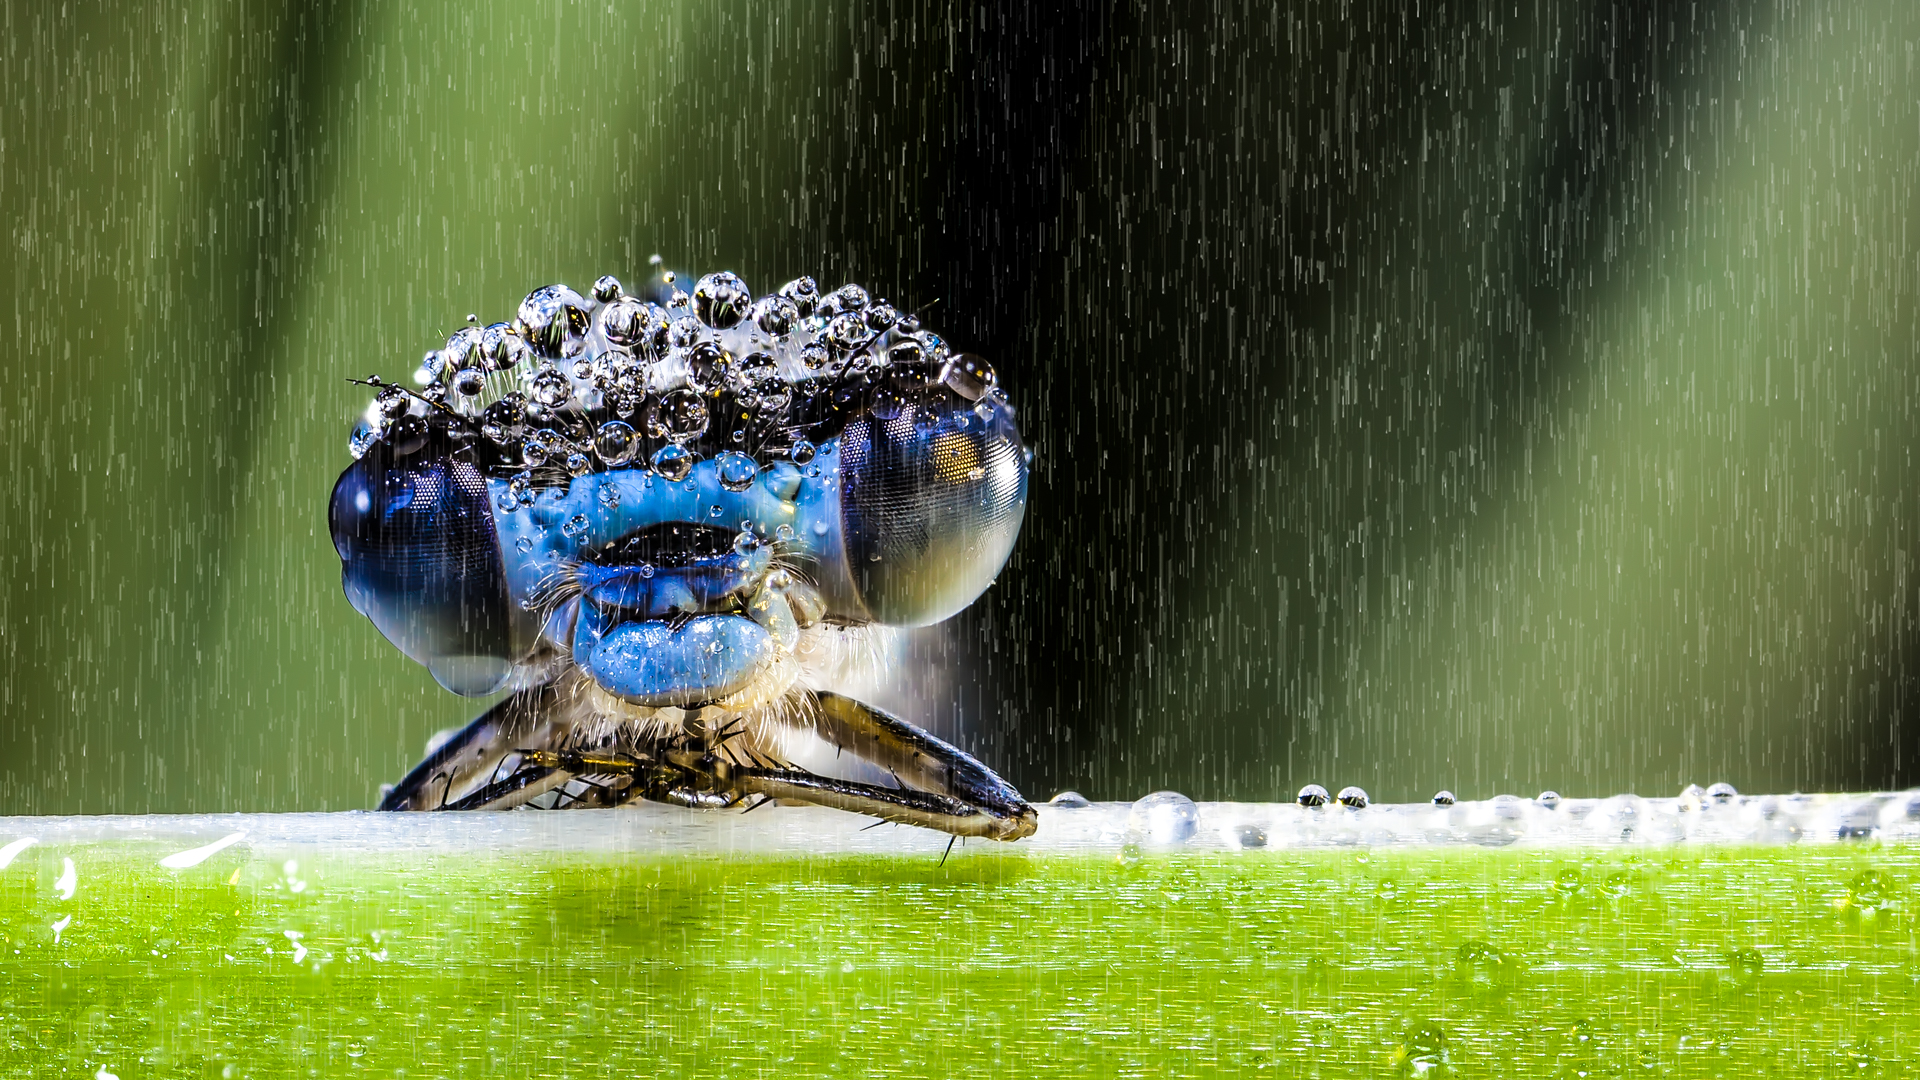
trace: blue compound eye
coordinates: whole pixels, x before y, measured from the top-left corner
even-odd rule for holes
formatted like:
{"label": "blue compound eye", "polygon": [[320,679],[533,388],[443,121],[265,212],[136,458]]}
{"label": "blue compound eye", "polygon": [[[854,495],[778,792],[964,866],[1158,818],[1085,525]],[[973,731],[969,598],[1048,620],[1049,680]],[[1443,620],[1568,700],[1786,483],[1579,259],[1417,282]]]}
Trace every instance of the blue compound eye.
{"label": "blue compound eye", "polygon": [[858,602],[874,621],[897,626],[921,626],[939,622],[966,607],[988,587],[1005,564],[1023,521],[1028,472],[1026,457],[1009,408],[989,399],[979,407],[952,395],[944,394],[885,419],[870,414],[848,425],[840,438],[841,507],[847,568]]}
{"label": "blue compound eye", "polygon": [[343,567],[343,587],[350,602],[402,651],[425,666],[445,688],[464,695],[480,695],[499,689],[511,677],[515,660],[528,652],[533,636],[513,618],[484,478],[472,464],[457,458],[444,432],[400,443],[400,454],[390,438],[377,441],[339,477],[331,498],[328,524]]}

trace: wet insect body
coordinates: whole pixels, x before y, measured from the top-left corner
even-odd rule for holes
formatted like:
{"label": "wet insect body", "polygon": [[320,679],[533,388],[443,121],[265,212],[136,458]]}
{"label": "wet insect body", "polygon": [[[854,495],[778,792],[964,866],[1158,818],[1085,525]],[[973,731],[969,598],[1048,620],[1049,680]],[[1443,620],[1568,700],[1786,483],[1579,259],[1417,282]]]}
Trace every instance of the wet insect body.
{"label": "wet insect body", "polygon": [[[457,694],[511,693],[438,747],[384,797],[382,810],[606,807],[640,799],[715,809],[773,799],[819,804],[961,834],[1014,840],[1032,833],[1036,815],[1015,790],[974,758],[904,721],[825,688],[861,655],[873,628],[932,625],[975,600],[1004,566],[1024,513],[1028,465],[1012,413],[988,368],[852,285],[821,297],[806,278],[756,301],[733,274],[704,277],[690,296],[663,278],[645,301],[602,278],[590,300],[556,285],[530,295],[513,323],[463,329],[427,359],[419,393],[383,384],[352,444],[358,457],[335,485],[329,516],[348,598],[393,643]],[[821,742],[890,778],[885,784],[819,774],[792,763]]]}

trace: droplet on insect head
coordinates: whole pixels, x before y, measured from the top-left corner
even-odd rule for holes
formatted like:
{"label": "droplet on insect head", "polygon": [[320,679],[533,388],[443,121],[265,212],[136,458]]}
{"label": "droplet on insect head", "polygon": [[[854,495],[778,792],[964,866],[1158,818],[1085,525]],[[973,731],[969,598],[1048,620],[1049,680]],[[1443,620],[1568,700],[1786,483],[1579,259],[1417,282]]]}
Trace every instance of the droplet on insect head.
{"label": "droplet on insect head", "polygon": [[594,434],[594,450],[609,467],[618,467],[630,463],[639,449],[638,433],[629,424],[616,420],[601,424]]}
{"label": "droplet on insect head", "polygon": [[576,514],[568,519],[561,527],[562,533],[571,538],[576,538],[585,532],[588,527],[588,520],[584,515]]}
{"label": "droplet on insect head", "polygon": [[517,314],[519,327],[533,352],[551,360],[575,356],[584,349],[586,333],[590,324],[587,301],[567,286],[556,284],[537,289],[522,301]]}
{"label": "droplet on insect head", "polygon": [[401,387],[388,385],[381,388],[375,396],[375,409],[383,419],[390,421],[406,413],[411,405],[412,397]]}
{"label": "droplet on insect head", "polygon": [[653,471],[668,481],[677,482],[686,478],[690,473],[695,462],[693,453],[677,443],[670,442],[657,450],[651,457],[650,464]]}
{"label": "droplet on insect head", "polygon": [[828,325],[825,334],[825,341],[833,351],[840,354],[850,353],[871,339],[872,335],[865,322],[857,313],[848,312],[835,316]]}
{"label": "droplet on insect head", "polygon": [[1432,804],[1436,806],[1453,806],[1456,802],[1456,798],[1452,792],[1447,790],[1442,790],[1434,795],[1431,800]]}
{"label": "droplet on insect head", "polygon": [[592,471],[593,466],[591,457],[583,452],[576,450],[568,454],[566,460],[566,467],[570,475],[577,477],[581,477]]}
{"label": "droplet on insect head", "polygon": [[730,373],[730,378],[743,385],[750,385],[775,377],[777,373],[777,362],[770,352],[754,351],[740,358]]}
{"label": "droplet on insect head", "polygon": [[717,342],[707,340],[697,342],[687,351],[686,360],[690,380],[694,385],[704,389],[717,388],[726,381],[729,355]]}
{"label": "droplet on insect head", "polygon": [[466,397],[473,397],[481,394],[485,386],[485,373],[477,368],[465,368],[456,373],[452,382],[452,387],[455,392]]}
{"label": "droplet on insect head", "polygon": [[755,301],[750,312],[754,323],[761,331],[778,338],[790,334],[800,317],[798,309],[792,300],[780,295],[770,295]]}
{"label": "droplet on insect head", "polygon": [[949,363],[943,381],[952,391],[968,401],[978,401],[997,384],[997,377],[992,367],[981,357],[971,354],[960,354]]}
{"label": "droplet on insect head", "polygon": [[751,530],[743,530],[736,535],[733,547],[736,554],[742,556],[750,555],[761,546],[759,540]]}
{"label": "droplet on insect head", "polygon": [[1369,806],[1369,801],[1366,791],[1356,786],[1348,786],[1341,789],[1335,798],[1342,805],[1354,809],[1361,809]]}
{"label": "droplet on insect head", "polygon": [[522,461],[529,467],[538,467],[543,465],[548,461],[550,454],[550,447],[536,435],[523,441],[521,448]]}
{"label": "droplet on insect head", "polygon": [[870,301],[870,295],[864,288],[856,284],[846,284],[837,289],[824,300],[822,304],[836,312],[852,313],[861,311],[867,307]]}
{"label": "droplet on insect head", "polygon": [[810,371],[817,371],[826,365],[830,358],[830,352],[825,346],[817,342],[812,342],[803,347],[800,354],[801,363]]}
{"label": "droplet on insect head", "polygon": [[555,368],[549,366],[536,373],[529,384],[529,394],[532,400],[547,408],[558,408],[572,397],[572,386],[568,378]]}
{"label": "droplet on insect head", "polygon": [[754,459],[743,453],[735,451],[727,451],[718,455],[715,459],[719,481],[724,489],[735,492],[745,491],[752,485],[758,470]]}
{"label": "droplet on insect head", "polygon": [[598,314],[603,335],[610,344],[623,348],[639,347],[650,334],[652,328],[650,314],[642,302],[630,296],[620,296],[612,299]]}
{"label": "droplet on insect head", "polygon": [[752,301],[752,296],[742,279],[728,271],[704,275],[696,284],[693,296],[693,309],[696,316],[702,323],[717,330],[726,330],[735,327],[744,319]]}
{"label": "droplet on insect head", "polygon": [[1130,840],[1157,846],[1168,846],[1184,843],[1199,830],[1199,811],[1191,799],[1177,792],[1163,791],[1150,794],[1135,802],[1129,811],[1127,833]]}
{"label": "droplet on insect head", "polygon": [[816,452],[816,445],[805,439],[795,439],[788,450],[788,458],[798,465],[806,465],[814,459]]}
{"label": "droplet on insect head", "polygon": [[1326,789],[1318,784],[1307,784],[1297,793],[1296,800],[1300,806],[1311,808],[1322,807],[1328,804],[1330,798]]}
{"label": "droplet on insect head", "polygon": [[683,443],[695,440],[706,432],[709,422],[708,407],[698,394],[684,388],[671,391],[655,401],[648,409],[645,424],[648,435],[677,443]]}
{"label": "droplet on insect head", "polygon": [[611,303],[622,294],[622,286],[618,279],[610,275],[606,275],[597,279],[592,288],[592,295],[595,300],[603,304]]}
{"label": "droplet on insect head", "polygon": [[973,406],[972,412],[983,421],[991,420],[995,412],[1006,404],[1006,395],[1000,388],[995,387],[988,390]]}
{"label": "droplet on insect head", "polygon": [[531,357],[531,350],[526,341],[506,323],[494,323],[481,330],[481,355],[480,366],[486,371],[506,371],[512,369]]}
{"label": "droplet on insect head", "polygon": [[468,326],[455,331],[447,340],[445,348],[441,352],[441,356],[446,365],[453,370],[482,367],[484,360],[484,332],[476,327]]}
{"label": "droplet on insect head", "polygon": [[802,276],[786,283],[778,289],[778,294],[792,303],[795,307],[798,317],[804,318],[813,314],[819,302],[819,291],[813,278],[806,276]]}

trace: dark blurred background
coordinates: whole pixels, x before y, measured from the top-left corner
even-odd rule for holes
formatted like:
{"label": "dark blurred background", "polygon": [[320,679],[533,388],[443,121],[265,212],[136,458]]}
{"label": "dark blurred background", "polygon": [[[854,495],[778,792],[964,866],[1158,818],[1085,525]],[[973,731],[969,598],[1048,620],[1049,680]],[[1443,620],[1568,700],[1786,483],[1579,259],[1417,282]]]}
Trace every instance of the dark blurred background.
{"label": "dark blurred background", "polygon": [[731,267],[762,291],[800,273],[865,284],[998,364],[1038,455],[1027,529],[999,585],[921,651],[948,673],[926,714],[1039,798],[1067,786],[1104,799],[1175,787],[1197,798],[1277,799],[1307,782],[1363,785],[1379,800],[1539,791],[1664,794],[1719,779],[1749,791],[1903,786],[1919,782],[1916,453],[1920,6],[1900,0],[1425,3],[1380,0],[1109,6],[530,2],[74,3],[0,6],[0,209],[9,251],[0,268],[15,385],[0,417],[0,813],[351,808],[410,765],[428,734],[475,712],[386,645],[341,599],[323,508],[363,396],[346,375],[404,375],[469,312],[500,319],[534,285],[643,275],[651,253],[692,271]]}

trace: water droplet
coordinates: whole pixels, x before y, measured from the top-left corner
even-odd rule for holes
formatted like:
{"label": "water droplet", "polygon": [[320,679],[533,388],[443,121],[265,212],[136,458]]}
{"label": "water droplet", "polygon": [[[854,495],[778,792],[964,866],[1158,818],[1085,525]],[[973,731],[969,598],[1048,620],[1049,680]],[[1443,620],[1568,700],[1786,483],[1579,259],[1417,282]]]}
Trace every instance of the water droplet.
{"label": "water droplet", "polygon": [[754,303],[751,313],[755,325],[764,332],[777,338],[790,334],[801,315],[793,301],[782,295],[773,295],[762,298]]}
{"label": "water droplet", "polygon": [[1348,786],[1342,788],[1335,798],[1341,805],[1355,809],[1366,808],[1369,804],[1369,800],[1365,791],[1357,786]]}
{"label": "water droplet", "polygon": [[716,463],[718,477],[723,488],[729,491],[738,492],[747,490],[752,484],[758,472],[758,467],[753,458],[736,451],[726,451],[717,456]]}
{"label": "water droplet", "polygon": [[943,381],[952,391],[968,401],[977,402],[996,386],[997,377],[992,367],[981,357],[971,354],[962,354],[953,358],[947,367]]}
{"label": "water droplet", "polygon": [[569,287],[555,284],[535,290],[522,301],[517,314],[518,329],[534,353],[551,359],[577,356],[584,348],[589,322],[588,303]]}
{"label": "water droplet", "polygon": [[731,357],[716,341],[698,341],[687,350],[686,361],[690,378],[694,385],[704,389],[716,388],[726,383]]}
{"label": "water droplet", "polygon": [[1144,856],[1140,845],[1136,843],[1127,843],[1122,846],[1117,860],[1122,867],[1133,867],[1139,865],[1142,861]]}
{"label": "water droplet", "polygon": [[1561,796],[1556,791],[1548,790],[1540,793],[1535,799],[1538,804],[1549,809],[1557,808],[1561,800]]}
{"label": "water droplet", "polygon": [[1454,959],[1455,973],[1469,981],[1484,984],[1502,983],[1508,981],[1516,968],[1506,955],[1486,940],[1468,940],[1456,949]]}
{"label": "water droplet", "polygon": [[824,301],[824,305],[837,312],[857,312],[865,308],[870,303],[870,295],[864,288],[856,284],[846,284],[837,289]]}
{"label": "water droplet", "polygon": [[561,527],[562,533],[571,538],[576,538],[586,531],[588,527],[588,520],[583,514],[576,514],[568,519]]}
{"label": "water droplet", "polygon": [[830,359],[830,352],[825,346],[817,342],[806,344],[802,349],[800,355],[801,362],[808,370],[817,371],[826,365]]}
{"label": "water droplet", "polygon": [[819,295],[816,283],[811,277],[802,276],[781,286],[777,293],[793,304],[799,317],[804,318],[814,313],[819,301]]}
{"label": "water droplet", "polygon": [[[594,450],[609,467],[621,467],[631,462],[640,449],[640,440],[637,432],[628,424],[614,419],[600,425],[594,435]],[[612,489],[603,487],[603,493]]]}
{"label": "water droplet", "polygon": [[1058,793],[1049,800],[1050,805],[1068,808],[1085,808],[1091,806],[1091,801],[1076,791],[1068,790]]}
{"label": "water droplet", "polygon": [[456,373],[451,384],[453,390],[462,396],[471,397],[478,396],[485,388],[485,373],[477,368],[467,368]]}
{"label": "water droplet", "polygon": [[805,465],[814,459],[816,451],[814,444],[804,439],[796,439],[790,447],[788,456],[795,464]]}
{"label": "water droplet", "polygon": [[1251,824],[1242,824],[1234,828],[1233,836],[1237,846],[1244,849],[1257,849],[1266,847],[1268,843],[1268,837],[1264,829],[1257,825]]}
{"label": "water droplet", "polygon": [[529,385],[529,394],[532,400],[540,405],[550,409],[560,407],[572,397],[572,385],[566,377],[554,367],[545,367],[535,374]]}
{"label": "water droplet", "polygon": [[522,444],[521,451],[522,460],[528,467],[538,467],[545,464],[549,458],[550,450],[547,444],[537,436],[525,440]]}
{"label": "water droplet", "polygon": [[481,357],[479,366],[488,371],[509,371],[531,357],[531,350],[526,341],[506,323],[494,323],[481,330]]}
{"label": "water droplet", "polygon": [[591,457],[582,451],[575,450],[568,453],[565,464],[569,474],[575,477],[584,476],[592,471],[593,465]]}
{"label": "water droplet", "polygon": [[469,326],[455,331],[447,340],[445,347],[439,354],[443,362],[442,375],[447,371],[482,367],[485,361],[484,350],[484,332],[477,327]]}
{"label": "water droplet", "polygon": [[1449,1057],[1446,1034],[1438,1022],[1426,1021],[1408,1027],[1391,1058],[1400,1075],[1435,1080],[1448,1074]]}
{"label": "water droplet", "polygon": [[1766,966],[1764,956],[1755,948],[1748,947],[1731,950],[1727,956],[1730,981],[1738,988],[1750,988],[1755,985],[1763,974]]}
{"label": "water droplet", "polygon": [[651,579],[655,574],[655,569],[651,564],[643,563],[638,568],[639,575],[644,579]]}
{"label": "water droplet", "polygon": [[1317,784],[1308,784],[1299,790],[1296,797],[1298,804],[1304,807],[1313,808],[1325,806],[1330,800],[1329,794],[1325,788]]}
{"label": "water droplet", "polygon": [[1147,795],[1133,804],[1128,814],[1128,836],[1141,842],[1158,846],[1178,845],[1190,839],[1199,828],[1199,813],[1193,801],[1178,792],[1162,791]]}
{"label": "water droplet", "polygon": [[686,389],[678,389],[665,394],[649,407],[645,422],[648,435],[678,443],[688,442],[699,438],[708,429],[709,417],[707,405],[698,394]]}
{"label": "water droplet", "polygon": [[651,457],[650,464],[653,471],[668,481],[675,482],[686,479],[692,469],[695,459],[693,453],[677,443],[668,443],[657,450]]}
{"label": "water droplet", "polygon": [[362,457],[378,439],[378,435],[367,421],[363,419],[357,423],[348,440],[348,450],[352,457],[357,460]]}
{"label": "water droplet", "polygon": [[617,508],[620,504],[621,498],[619,489],[608,483],[600,487],[597,494],[598,500],[602,505],[610,509]]}
{"label": "water droplet", "polygon": [[766,577],[766,587],[777,593],[783,593],[791,589],[793,582],[792,574],[784,568],[776,568]]}
{"label": "water droplet", "polygon": [[865,315],[868,326],[875,331],[884,331],[892,327],[897,323],[899,316],[897,310],[890,304],[883,301],[872,305],[866,309]]}
{"label": "water droplet", "polygon": [[796,534],[792,524],[782,523],[775,529],[775,538],[783,542],[792,541]]}
{"label": "water droplet", "polygon": [[1443,790],[1436,793],[1431,800],[1432,804],[1436,806],[1453,806],[1457,800],[1451,791]]}
{"label": "water droplet", "polygon": [[[522,553],[528,553],[533,549],[534,543],[532,539],[528,537],[522,537],[517,540],[515,545],[517,550]],[[502,503],[512,503],[511,497],[503,497]],[[507,508],[511,509],[511,505]]]}
{"label": "water droplet", "polygon": [[622,295],[622,286],[618,279],[610,275],[606,275],[595,280],[591,291],[594,299],[603,304],[610,303]]}
{"label": "water droplet", "polygon": [[1707,788],[1706,795],[1711,802],[1723,805],[1738,797],[1738,792],[1732,785],[1725,782],[1716,782]]}
{"label": "water droplet", "polygon": [[603,334],[609,343],[620,348],[636,348],[648,343],[654,329],[647,306],[635,297],[621,296],[611,301],[598,314]]}
{"label": "water droplet", "polygon": [[842,355],[850,353],[871,339],[872,335],[865,322],[858,314],[849,312],[834,317],[828,325],[825,334],[825,342],[835,352]]}
{"label": "water droplet", "polygon": [[736,535],[733,548],[736,555],[747,556],[758,550],[761,545],[757,536],[751,530],[743,530]]}
{"label": "water droplet", "polygon": [[696,316],[702,323],[717,330],[726,330],[738,325],[746,315],[752,302],[752,296],[742,279],[728,271],[704,275],[696,284],[693,294],[693,309]]}

